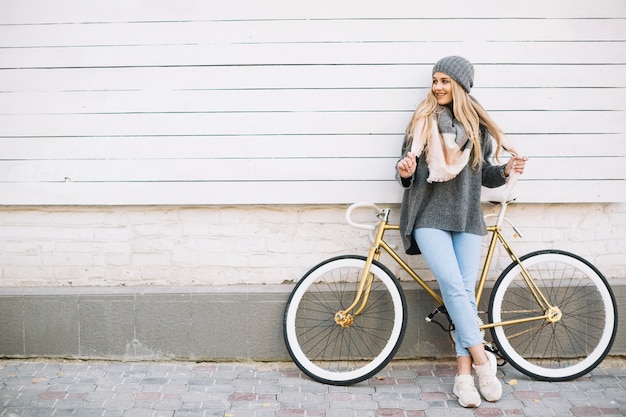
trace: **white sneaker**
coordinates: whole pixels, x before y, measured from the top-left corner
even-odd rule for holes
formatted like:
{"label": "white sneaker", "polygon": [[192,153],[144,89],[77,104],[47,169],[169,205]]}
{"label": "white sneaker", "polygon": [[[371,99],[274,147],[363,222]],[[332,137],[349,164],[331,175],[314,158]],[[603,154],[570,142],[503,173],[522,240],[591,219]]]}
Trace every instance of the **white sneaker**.
{"label": "white sneaker", "polygon": [[480,392],[486,400],[491,402],[498,401],[502,395],[502,385],[496,376],[497,370],[497,359],[492,353],[487,351],[486,353],[488,360],[485,364],[478,366],[472,365],[478,376]]}
{"label": "white sneaker", "polygon": [[458,401],[461,406],[468,408],[475,408],[479,406],[481,402],[480,396],[474,385],[474,379],[472,375],[456,375],[453,389],[453,393],[458,397]]}

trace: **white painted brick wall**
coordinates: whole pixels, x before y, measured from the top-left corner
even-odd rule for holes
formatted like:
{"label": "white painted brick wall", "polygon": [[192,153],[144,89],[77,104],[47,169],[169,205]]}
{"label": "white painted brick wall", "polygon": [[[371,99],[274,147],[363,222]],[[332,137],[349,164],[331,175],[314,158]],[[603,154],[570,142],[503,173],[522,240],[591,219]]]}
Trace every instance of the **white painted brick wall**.
{"label": "white painted brick wall", "polygon": [[[262,283],[273,284],[296,280],[318,262],[331,256],[349,253],[366,254],[369,243],[366,232],[350,228],[345,221],[345,206],[310,206],[146,207],[84,207],[0,208],[0,287],[23,286],[222,285],[248,283]],[[590,260],[610,279],[626,278],[626,204],[519,204],[511,207],[508,216],[523,232],[525,238],[512,240],[518,254],[545,248],[558,248],[576,253]],[[431,278],[421,258],[417,256],[410,259],[410,263],[427,278]],[[496,260],[497,268],[504,268],[510,261],[500,256]],[[397,223],[399,206],[393,205],[392,220]],[[399,245],[399,238],[395,236],[389,240]],[[359,213],[360,219],[365,220],[365,213]],[[492,212],[493,208],[486,206],[486,212]],[[400,272],[401,279],[408,278]]]}

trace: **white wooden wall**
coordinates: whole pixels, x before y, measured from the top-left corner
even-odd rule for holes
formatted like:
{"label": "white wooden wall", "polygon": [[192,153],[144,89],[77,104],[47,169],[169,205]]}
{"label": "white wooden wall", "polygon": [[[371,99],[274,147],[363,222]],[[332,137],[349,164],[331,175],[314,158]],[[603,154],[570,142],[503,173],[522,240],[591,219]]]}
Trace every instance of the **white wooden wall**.
{"label": "white wooden wall", "polygon": [[404,129],[414,107],[425,96],[433,63],[442,56],[459,53],[476,64],[474,93],[531,161],[520,187],[524,202],[626,202],[626,3],[622,0],[569,0],[512,2],[324,0],[311,2],[257,0],[191,1],[0,0],[0,205],[119,205],[348,203],[356,201],[397,202],[402,192],[392,179]]}

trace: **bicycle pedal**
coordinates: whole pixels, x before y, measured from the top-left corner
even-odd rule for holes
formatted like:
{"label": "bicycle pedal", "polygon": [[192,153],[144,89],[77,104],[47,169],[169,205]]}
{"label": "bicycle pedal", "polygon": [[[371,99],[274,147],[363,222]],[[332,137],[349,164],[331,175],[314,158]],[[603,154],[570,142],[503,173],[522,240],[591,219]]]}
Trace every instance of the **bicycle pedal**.
{"label": "bicycle pedal", "polygon": [[484,341],[484,345],[485,349],[486,350],[494,354],[497,358],[501,360],[502,362],[497,364],[498,367],[501,367],[507,364],[508,362],[500,353],[496,346],[489,342]]}
{"label": "bicycle pedal", "polygon": [[491,353],[492,353],[498,357],[502,358],[502,357],[499,351],[496,346],[489,342],[483,341],[484,346],[485,350]]}

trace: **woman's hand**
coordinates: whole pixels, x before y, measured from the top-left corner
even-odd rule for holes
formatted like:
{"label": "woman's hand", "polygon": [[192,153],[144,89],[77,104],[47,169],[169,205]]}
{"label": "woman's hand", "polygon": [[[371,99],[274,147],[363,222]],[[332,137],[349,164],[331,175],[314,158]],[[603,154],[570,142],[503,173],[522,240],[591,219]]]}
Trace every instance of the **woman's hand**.
{"label": "woman's hand", "polygon": [[528,159],[527,157],[517,156],[519,155],[514,155],[506,164],[504,172],[507,177],[513,172],[520,174],[524,173],[525,164]]}
{"label": "woman's hand", "polygon": [[398,162],[397,167],[399,173],[402,178],[408,178],[412,177],[415,171],[417,166],[416,155],[412,152],[408,152],[407,156],[402,159]]}

